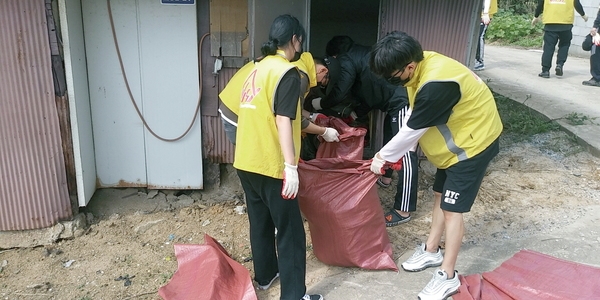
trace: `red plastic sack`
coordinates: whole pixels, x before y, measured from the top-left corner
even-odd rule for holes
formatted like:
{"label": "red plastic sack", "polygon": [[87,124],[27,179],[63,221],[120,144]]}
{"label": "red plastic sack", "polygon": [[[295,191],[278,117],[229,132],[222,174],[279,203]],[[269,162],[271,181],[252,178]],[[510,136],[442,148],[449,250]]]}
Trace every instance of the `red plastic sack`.
{"label": "red plastic sack", "polygon": [[174,245],[175,253],[178,264],[178,268],[169,283],[159,289],[158,293],[164,300],[211,299],[225,299],[256,300],[257,298],[249,272],[244,266],[232,259],[224,248],[214,239],[205,233],[205,245],[190,245],[178,244]]}
{"label": "red plastic sack", "polygon": [[338,158],[332,159],[316,159],[300,163],[298,168],[300,183],[298,198],[300,208],[308,222],[315,256],[325,264],[348,267],[360,267],[366,269],[378,270],[385,269],[398,270],[392,255],[392,248],[385,225],[384,214],[375,184],[378,176],[370,172],[368,161],[350,161]]}
{"label": "red plastic sack", "polygon": [[330,117],[328,118],[319,118],[315,121],[317,125],[325,127],[331,127],[337,130],[340,135],[339,138],[340,142],[325,142],[320,138],[321,142],[316,153],[316,158],[344,158],[348,160],[363,160],[364,144],[364,138],[367,132],[366,128],[358,128],[349,126],[341,119],[334,117]]}

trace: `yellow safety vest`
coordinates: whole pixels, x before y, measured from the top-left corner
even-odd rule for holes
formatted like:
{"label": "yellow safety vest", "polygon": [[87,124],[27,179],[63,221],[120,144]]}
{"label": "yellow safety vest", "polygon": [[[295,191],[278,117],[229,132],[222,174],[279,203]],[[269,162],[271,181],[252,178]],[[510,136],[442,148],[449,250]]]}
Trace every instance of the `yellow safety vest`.
{"label": "yellow safety vest", "polygon": [[[251,61],[236,72],[219,95],[219,98],[221,103],[220,108],[227,117],[233,118],[238,115],[240,96],[244,82],[250,73],[254,68],[254,61]],[[301,91],[303,99],[308,94],[311,88],[317,86],[316,69],[312,54],[308,52],[304,52],[298,61],[292,63],[301,71],[301,81],[309,83],[306,89]],[[237,117],[236,119],[231,121],[237,122]],[[231,116],[232,114],[236,116]]]}
{"label": "yellow safety vest", "polygon": [[544,24],[573,24],[574,20],[574,0],[544,0],[544,6],[543,11],[542,20]]}
{"label": "yellow safety vest", "polygon": [[[279,179],[283,179],[284,160],[280,145],[277,127],[275,122],[274,105],[274,98],[280,81],[284,74],[295,66],[283,57],[283,52],[279,51],[277,55],[269,55],[256,64],[244,82],[239,102],[238,125],[236,141],[236,148],[234,162],[234,168]],[[296,98],[297,104],[296,118],[292,122],[293,138],[295,150],[295,164],[299,158],[301,136],[300,132],[301,122],[301,111],[299,98]]]}
{"label": "yellow safety vest", "polygon": [[306,93],[303,95],[307,95],[311,88],[316,86],[317,84],[316,72],[316,68],[314,60],[312,54],[309,52],[303,52],[300,57],[300,59],[292,63],[302,72],[300,77],[308,76],[308,87],[306,91],[300,91]]}
{"label": "yellow safety vest", "polygon": [[457,104],[453,107],[452,112],[446,124],[430,127],[418,142],[430,162],[438,168],[445,169],[459,162],[470,158],[480,153],[499,137],[502,131],[502,123],[492,94],[488,87],[476,74],[460,63],[455,60],[435,52],[424,51],[424,58],[416,67],[413,77],[407,85],[410,106],[414,108],[414,102],[420,90],[425,84],[433,82],[455,82],[459,84],[461,96]]}
{"label": "yellow safety vest", "polygon": [[[489,18],[491,19],[496,12],[497,14],[498,9],[497,2],[497,0],[491,0],[490,5],[490,7],[488,13]],[[483,16],[483,12],[482,10],[482,14]]]}
{"label": "yellow safety vest", "polygon": [[239,111],[239,106],[242,88],[244,83],[246,79],[250,73],[254,68],[254,61],[250,61],[237,71],[224,88],[219,95],[220,100],[223,105],[232,112],[237,116]]}

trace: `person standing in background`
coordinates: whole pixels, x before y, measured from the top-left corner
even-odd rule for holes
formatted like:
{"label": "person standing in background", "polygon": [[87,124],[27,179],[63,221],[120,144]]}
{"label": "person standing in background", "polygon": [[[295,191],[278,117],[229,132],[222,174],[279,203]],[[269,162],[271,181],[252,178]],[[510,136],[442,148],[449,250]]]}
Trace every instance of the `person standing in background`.
{"label": "person standing in background", "polygon": [[568,56],[568,53],[572,38],[572,30],[574,19],[573,8],[578,12],[586,23],[588,19],[579,0],[538,0],[537,5],[532,23],[533,26],[539,22],[539,16],[543,13],[542,20],[544,24],[543,51],[541,60],[542,72],[537,75],[544,78],[550,78],[549,71],[551,68],[556,45],[558,44],[558,50],[556,60],[555,74],[558,76],[563,76],[563,68]]}
{"label": "person standing in background", "polygon": [[480,71],[485,69],[484,60],[484,54],[485,34],[494,14],[497,12],[497,0],[484,0],[483,11],[482,9],[480,28],[479,37],[476,54],[476,59],[474,67],[474,71]]}
{"label": "person standing in background", "polygon": [[600,6],[597,15],[590,33],[586,38],[582,44],[583,50],[591,52],[590,61],[590,73],[592,76],[592,78],[588,80],[582,82],[583,85],[600,87],[600,49],[597,48],[600,47],[600,34],[597,32],[600,27]]}

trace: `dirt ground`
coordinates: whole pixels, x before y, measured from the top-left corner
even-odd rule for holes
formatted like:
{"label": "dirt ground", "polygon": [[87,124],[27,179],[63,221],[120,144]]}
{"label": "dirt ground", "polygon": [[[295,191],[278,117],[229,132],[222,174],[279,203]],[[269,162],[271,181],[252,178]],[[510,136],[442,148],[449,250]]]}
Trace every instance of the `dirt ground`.
{"label": "dirt ground", "polygon": [[[157,294],[158,288],[166,284],[178,267],[172,244],[203,244],[205,233],[220,241],[234,259],[253,272],[250,257],[247,214],[237,212],[243,204],[243,191],[230,165],[223,168],[220,188],[189,192],[165,191],[147,191],[143,189],[109,189],[99,190],[84,211],[89,225],[82,235],[70,240],[62,240],[52,245],[30,248],[0,249],[0,299],[161,299]],[[598,204],[598,193],[600,189],[600,160],[579,149],[567,135],[560,131],[537,135],[527,141],[515,142],[513,138],[504,136],[501,141],[501,152],[490,166],[472,211],[465,215],[466,229],[464,243],[483,244],[494,239],[523,237],[540,230],[549,230],[577,221],[585,214],[587,205]],[[428,233],[432,200],[432,169],[426,161],[421,161],[418,209],[409,223],[387,229],[393,246],[394,259],[413,249]],[[346,268],[327,266],[318,261],[310,250],[310,234],[307,226],[307,287],[311,286],[327,276],[343,272],[362,272],[357,268]],[[395,187],[378,189],[384,210],[391,208]],[[259,299],[278,299],[280,287],[276,284],[267,292],[257,292]]]}

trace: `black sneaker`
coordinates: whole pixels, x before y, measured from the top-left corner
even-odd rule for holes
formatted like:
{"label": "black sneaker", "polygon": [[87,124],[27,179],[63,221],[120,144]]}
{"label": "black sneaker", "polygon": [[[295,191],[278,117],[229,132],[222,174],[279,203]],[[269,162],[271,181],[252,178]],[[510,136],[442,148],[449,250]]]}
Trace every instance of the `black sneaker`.
{"label": "black sneaker", "polygon": [[583,81],[582,83],[583,85],[590,86],[596,86],[600,87],[600,82],[596,80],[593,78],[589,79],[591,80]]}
{"label": "black sneaker", "polygon": [[563,74],[563,66],[561,65],[557,65],[555,69],[555,74],[558,76],[562,76]]}
{"label": "black sneaker", "polygon": [[540,77],[545,78],[549,78],[550,76],[548,71],[543,71],[537,75]]}
{"label": "black sneaker", "polygon": [[322,295],[318,294],[309,295],[307,294],[303,296],[304,297],[300,299],[303,300],[322,300],[324,299]]}

